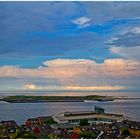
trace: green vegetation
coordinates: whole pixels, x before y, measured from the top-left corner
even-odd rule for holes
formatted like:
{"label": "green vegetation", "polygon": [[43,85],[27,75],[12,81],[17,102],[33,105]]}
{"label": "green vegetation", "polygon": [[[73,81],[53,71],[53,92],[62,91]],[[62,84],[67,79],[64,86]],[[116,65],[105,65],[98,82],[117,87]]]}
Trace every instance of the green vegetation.
{"label": "green vegetation", "polygon": [[50,133],[48,136],[49,139],[59,139],[60,137],[56,134]]}
{"label": "green vegetation", "polygon": [[12,134],[11,137],[13,139],[18,139],[16,138],[24,139],[22,138],[28,139],[26,138],[31,139],[35,139],[36,137],[29,132],[21,132],[19,128],[18,130],[17,128],[16,133]]}
{"label": "green vegetation", "polygon": [[38,138],[29,132],[26,132],[22,133],[21,131],[17,131],[15,134],[11,135],[12,140],[13,139],[18,139],[16,138],[21,139],[33,139]]}
{"label": "green vegetation", "polygon": [[80,126],[89,125],[89,124],[87,119],[84,119],[80,120]]}
{"label": "green vegetation", "polygon": [[84,99],[89,100],[93,100],[105,98],[107,96],[94,95],[89,95],[84,97],[86,98]]}
{"label": "green vegetation", "polygon": [[97,136],[98,135],[93,132],[85,131],[80,134],[81,138],[88,139],[93,139],[97,137]]}
{"label": "green vegetation", "polygon": [[56,122],[51,118],[53,117],[49,117],[45,120],[45,124],[57,124],[57,122]]}
{"label": "green vegetation", "polygon": [[124,128],[122,131],[122,135],[126,136],[130,136],[130,132],[128,128]]}
{"label": "green vegetation", "polygon": [[103,98],[105,98],[105,96],[94,95],[88,96],[28,96],[19,95],[15,96],[8,96],[3,98],[2,100],[9,102],[34,102],[49,101],[72,101],[70,100],[75,101],[81,101],[81,102],[85,100],[97,100]]}

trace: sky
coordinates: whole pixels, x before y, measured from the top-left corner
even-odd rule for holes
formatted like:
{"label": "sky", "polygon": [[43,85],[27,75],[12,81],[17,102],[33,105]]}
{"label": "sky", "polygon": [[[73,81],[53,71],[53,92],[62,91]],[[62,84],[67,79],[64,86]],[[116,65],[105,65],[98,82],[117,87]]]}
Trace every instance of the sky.
{"label": "sky", "polygon": [[35,2],[31,1],[21,2],[7,2],[1,1],[0,4],[0,91],[78,91],[140,91],[140,13],[140,2],[128,2],[124,1],[120,2],[118,1],[114,2],[110,1],[106,2],[94,1],[89,2],[85,1],[70,2],[52,1]]}

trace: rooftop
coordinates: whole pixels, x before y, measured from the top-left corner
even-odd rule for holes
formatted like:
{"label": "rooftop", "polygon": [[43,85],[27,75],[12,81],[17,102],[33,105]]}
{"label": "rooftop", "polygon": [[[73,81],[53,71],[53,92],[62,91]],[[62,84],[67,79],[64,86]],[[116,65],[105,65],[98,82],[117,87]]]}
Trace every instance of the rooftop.
{"label": "rooftop", "polygon": [[98,114],[92,111],[82,111],[78,112],[65,112],[60,114],[56,116],[53,116],[56,118],[61,121],[74,120],[79,119],[77,120],[82,119],[98,118],[102,118],[111,119],[118,120],[123,118],[125,117],[121,114],[110,114],[106,113],[102,114]]}
{"label": "rooftop", "polygon": [[67,124],[63,123],[60,123],[62,124],[52,124],[51,127],[55,129],[59,129],[59,128],[63,129],[72,128],[79,126],[80,125],[65,123]]}

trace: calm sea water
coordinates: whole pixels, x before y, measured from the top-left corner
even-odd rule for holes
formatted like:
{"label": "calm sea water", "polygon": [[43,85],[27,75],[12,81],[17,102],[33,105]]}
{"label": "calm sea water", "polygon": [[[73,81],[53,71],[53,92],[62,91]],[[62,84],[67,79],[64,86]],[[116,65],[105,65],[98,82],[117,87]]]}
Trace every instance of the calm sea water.
{"label": "calm sea water", "polygon": [[[89,102],[59,102],[53,103],[55,102],[47,103],[8,103],[1,101],[0,104],[0,121],[3,120],[9,120],[13,119],[17,121],[18,124],[23,124],[28,118],[51,115],[59,113],[66,111],[79,111],[94,110],[94,105],[99,106],[104,108],[106,112],[111,113],[116,113],[123,114],[126,116],[132,117],[135,120],[140,121],[140,99],[135,99],[137,100],[119,100],[108,102],[95,102],[97,101]],[[135,94],[136,97],[139,97],[140,94],[138,93],[118,93],[114,93],[113,95],[118,94],[115,96],[127,95],[125,96],[133,97],[134,95]],[[69,93],[69,94],[77,94],[79,95],[80,93]],[[9,94],[3,94],[5,95],[0,94],[3,96],[7,95]],[[90,95],[94,93],[89,94],[89,92],[86,94]],[[66,95],[68,95],[68,93],[67,93],[64,94]],[[45,94],[39,94],[42,95],[47,95]],[[61,94],[65,95],[63,94],[65,93],[61,93]],[[83,96],[83,93],[81,93],[82,94]]]}

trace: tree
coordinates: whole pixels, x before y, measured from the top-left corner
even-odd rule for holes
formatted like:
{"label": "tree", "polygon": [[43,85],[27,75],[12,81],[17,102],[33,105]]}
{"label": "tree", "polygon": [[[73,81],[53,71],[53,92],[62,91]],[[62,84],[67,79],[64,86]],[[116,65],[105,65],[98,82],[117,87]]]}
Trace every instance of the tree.
{"label": "tree", "polygon": [[93,132],[85,131],[80,134],[81,138],[89,139],[93,139],[97,137],[97,135]]}
{"label": "tree", "polygon": [[80,120],[80,126],[89,125],[89,124],[87,119],[84,119]]}
{"label": "tree", "polygon": [[48,118],[45,120],[45,124],[56,124],[58,122],[55,122],[52,118]]}
{"label": "tree", "polygon": [[15,133],[11,135],[11,138],[14,139],[20,138],[21,139],[25,138],[28,139],[32,139],[36,138],[34,135],[29,132],[21,132],[20,129],[17,129]]}
{"label": "tree", "polygon": [[128,128],[124,128],[122,132],[122,135],[127,136],[131,135],[130,134],[130,132]]}
{"label": "tree", "polygon": [[56,134],[50,133],[48,136],[49,139],[59,139],[59,136]]}

